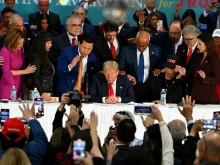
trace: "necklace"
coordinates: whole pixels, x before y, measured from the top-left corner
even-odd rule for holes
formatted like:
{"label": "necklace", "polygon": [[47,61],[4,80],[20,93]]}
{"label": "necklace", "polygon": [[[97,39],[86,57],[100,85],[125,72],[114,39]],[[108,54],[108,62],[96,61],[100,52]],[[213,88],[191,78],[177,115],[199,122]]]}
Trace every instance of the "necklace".
{"label": "necklace", "polygon": [[165,82],[167,89],[168,87],[168,85],[165,77]]}

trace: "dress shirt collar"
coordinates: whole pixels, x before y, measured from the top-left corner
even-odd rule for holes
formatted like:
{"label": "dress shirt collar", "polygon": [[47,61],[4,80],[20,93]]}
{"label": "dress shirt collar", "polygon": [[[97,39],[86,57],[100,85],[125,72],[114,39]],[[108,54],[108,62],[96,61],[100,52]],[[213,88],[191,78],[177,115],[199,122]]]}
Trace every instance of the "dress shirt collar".
{"label": "dress shirt collar", "polygon": [[70,41],[71,46],[72,44],[72,39],[75,38],[76,38],[76,43],[78,46],[78,40],[77,36],[74,37],[67,32],[67,35]]}
{"label": "dress shirt collar", "polygon": [[[198,42],[196,42],[196,43],[192,48],[192,50],[193,52],[198,44]],[[189,49],[189,48],[188,47],[188,49]]]}
{"label": "dress shirt collar", "polygon": [[[116,85],[117,79],[117,76],[115,80],[112,84],[113,85],[117,86]],[[108,83],[109,85],[109,82]]]}
{"label": "dress shirt collar", "polygon": [[[142,52],[143,54],[148,52],[149,46],[143,51],[145,52]],[[137,53],[142,53],[138,50],[137,48]]]}
{"label": "dress shirt collar", "polygon": [[[47,10],[47,14],[49,15],[49,10]],[[40,11],[39,9],[39,13],[42,14],[44,14]]]}
{"label": "dress shirt collar", "polygon": [[124,23],[118,27],[118,33],[119,33],[124,25]]}
{"label": "dress shirt collar", "polygon": [[[146,9],[149,15],[152,11],[150,11],[146,6]],[[153,12],[155,12],[157,10],[154,8]]]}
{"label": "dress shirt collar", "polygon": [[183,41],[183,37],[182,34],[180,38],[175,44],[176,45],[181,45]]}

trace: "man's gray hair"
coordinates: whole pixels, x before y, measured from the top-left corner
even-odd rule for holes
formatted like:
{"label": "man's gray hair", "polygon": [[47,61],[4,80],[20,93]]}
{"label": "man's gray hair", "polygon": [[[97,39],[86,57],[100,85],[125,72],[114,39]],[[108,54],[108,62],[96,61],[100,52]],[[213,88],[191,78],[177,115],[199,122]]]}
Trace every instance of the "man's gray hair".
{"label": "man's gray hair", "polygon": [[10,16],[9,21],[9,25],[10,25],[18,20],[23,20],[23,17],[18,14],[14,14]]}
{"label": "man's gray hair", "polygon": [[[113,120],[120,120],[120,121],[124,119],[130,119],[134,121],[135,123],[134,115],[129,111],[121,111],[117,112],[113,115]],[[120,113],[121,112],[125,113],[124,114]]]}
{"label": "man's gray hair", "polygon": [[80,9],[84,11],[86,15],[86,11],[82,6],[78,6],[78,7],[74,9],[74,14],[76,11],[76,10]]}
{"label": "man's gray hair", "polygon": [[67,17],[66,24],[66,25],[70,25],[71,19],[79,19],[81,21],[80,15],[79,17],[77,14],[71,14]]}
{"label": "man's gray hair", "polygon": [[103,70],[113,69],[118,70],[119,67],[117,62],[109,60],[109,61],[104,62],[103,65]]}
{"label": "man's gray hair", "polygon": [[168,123],[168,126],[170,130],[171,135],[173,139],[173,141],[181,141],[185,138],[186,134],[186,126],[184,122],[181,120],[178,119],[174,120]]}
{"label": "man's gray hair", "polygon": [[200,35],[201,33],[200,29],[193,25],[190,25],[186,26],[183,30],[182,34],[184,35],[182,36],[186,35],[190,35],[190,34],[194,37],[196,37]]}

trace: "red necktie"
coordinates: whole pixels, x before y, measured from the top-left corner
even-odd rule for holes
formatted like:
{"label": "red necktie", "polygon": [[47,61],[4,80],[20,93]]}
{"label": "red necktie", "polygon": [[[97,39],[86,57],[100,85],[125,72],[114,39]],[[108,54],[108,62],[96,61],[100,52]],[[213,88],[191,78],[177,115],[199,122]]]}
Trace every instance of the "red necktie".
{"label": "red necktie", "polygon": [[114,83],[109,83],[108,94],[108,96],[110,96],[114,95],[114,91],[112,86],[113,84]]}
{"label": "red necktie", "polygon": [[186,67],[188,63],[193,52],[193,49],[191,48],[190,47],[187,55],[186,63]]}
{"label": "red necktie", "polygon": [[113,59],[116,60],[116,52],[115,47],[112,42],[111,44],[110,42],[111,51]]}
{"label": "red necktie", "polygon": [[72,46],[75,46],[76,44],[76,38],[72,38]]}

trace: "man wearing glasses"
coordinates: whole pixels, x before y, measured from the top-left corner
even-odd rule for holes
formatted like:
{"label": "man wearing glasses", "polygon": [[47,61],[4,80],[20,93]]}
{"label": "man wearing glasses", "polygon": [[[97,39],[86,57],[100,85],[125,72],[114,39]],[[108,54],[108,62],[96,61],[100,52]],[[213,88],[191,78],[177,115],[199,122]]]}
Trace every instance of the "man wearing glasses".
{"label": "man wearing glasses", "polygon": [[180,20],[175,20],[170,23],[170,25],[169,32],[161,32],[157,35],[153,37],[151,37],[150,43],[151,43],[160,47],[161,47],[162,53],[162,63],[165,63],[169,55],[175,55],[177,51],[178,46],[183,43],[182,32],[182,24]]}
{"label": "man wearing glasses", "polygon": [[197,56],[200,56],[201,54],[198,49],[197,46],[197,36],[201,34],[201,32],[196,26],[192,25],[187,25],[183,30],[183,36],[185,43],[181,44],[178,48],[176,55],[180,58],[180,66],[186,68],[187,76],[187,81],[188,85],[187,94],[190,94],[191,92],[192,81],[193,79],[195,67],[195,63]]}

